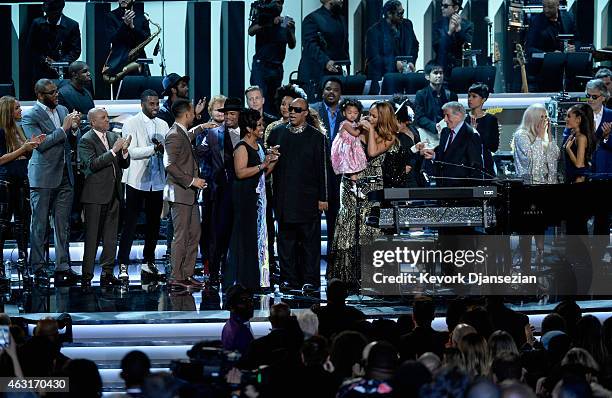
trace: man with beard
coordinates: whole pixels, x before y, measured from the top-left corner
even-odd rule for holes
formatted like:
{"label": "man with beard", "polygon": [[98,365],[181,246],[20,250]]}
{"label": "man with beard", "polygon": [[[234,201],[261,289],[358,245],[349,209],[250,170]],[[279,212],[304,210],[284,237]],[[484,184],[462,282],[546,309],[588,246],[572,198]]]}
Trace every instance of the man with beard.
{"label": "man with beard", "polygon": [[36,18],[33,22],[29,32],[27,48],[30,50],[32,59],[31,64],[34,82],[40,79],[45,78],[54,79],[59,77],[57,72],[51,68],[50,63],[55,62],[66,62],[71,63],[75,61],[79,58],[81,51],[81,39],[79,26],[77,22],[67,17],[62,13],[65,5],[65,0],[45,0],[43,3],[43,10],[45,17]]}
{"label": "man with beard", "polygon": [[325,212],[327,231],[327,255],[332,246],[335,230],[336,221],[340,206],[340,190],[341,176],[334,173],[331,163],[331,146],[341,124],[344,120],[344,116],[340,110],[339,104],[342,94],[342,82],[336,77],[331,76],[325,80],[322,96],[323,100],[317,110],[321,119],[323,122],[327,131],[327,137],[326,141],[327,147],[326,159],[327,165],[327,174],[329,201],[329,207]]}
{"label": "man with beard", "polygon": [[240,130],[238,123],[240,112],[243,108],[240,98],[231,97],[226,99],[224,106],[218,110],[224,113],[224,124],[216,128],[208,129],[203,132],[204,139],[196,148],[197,157],[205,164],[208,171],[209,190],[207,194],[210,199],[210,226],[208,247],[209,261],[209,284],[213,287],[217,287],[219,283],[219,271],[224,269],[231,236],[233,219],[232,187],[235,176],[233,157],[234,146],[240,141]]}
{"label": "man with beard", "polygon": [[463,0],[441,0],[442,17],[432,26],[432,40],[435,57],[436,62],[441,65],[446,76],[450,76],[453,67],[457,66],[461,66],[462,56],[462,52],[464,44],[472,42],[474,27],[473,23],[462,17],[459,13],[462,9],[462,4]]}
{"label": "man with beard", "polygon": [[123,138],[132,137],[132,142],[129,151],[131,161],[130,165],[124,173],[122,182],[126,184],[126,209],[118,256],[120,267],[119,279],[130,280],[127,271],[139,214],[144,208],[146,220],[146,227],[143,254],[143,264],[141,268],[142,279],[158,277],[159,273],[155,263],[155,253],[160,227],[160,216],[163,205],[163,191],[166,181],[163,159],[164,150],[163,141],[169,128],[166,122],[157,117],[160,108],[158,94],[154,91],[149,89],[144,91],[141,96],[141,112],[127,120],[123,125],[122,134]]}
{"label": "man with beard", "polygon": [[267,141],[268,147],[278,146],[282,154],[273,172],[273,185],[275,205],[275,215],[279,224],[278,239],[278,250],[282,283],[280,288],[284,291],[296,289],[309,290],[317,290],[320,286],[320,262],[321,240],[320,213],[328,209],[328,193],[326,187],[326,168],[325,161],[326,151],[325,136],[305,122],[309,112],[308,103],[304,98],[294,99],[289,108],[289,124],[276,127],[271,131]]}
{"label": "man with beard", "polygon": [[[160,109],[158,113],[157,117],[165,121],[171,127],[174,123],[174,116],[171,110],[173,102],[179,99],[189,100],[189,88],[188,84],[190,80],[189,76],[181,76],[175,73],[171,73],[164,78],[162,83],[164,90],[161,95],[168,97]],[[195,107],[195,114],[196,120],[200,120],[205,106],[206,98],[199,100]]]}
{"label": "man with beard", "polygon": [[[106,22],[106,36],[112,50],[106,64],[109,68],[106,74],[113,76],[120,72],[127,65],[129,52],[150,37],[151,33],[148,20],[145,17],[144,13],[134,7],[135,0],[118,0],[119,7],[113,10],[107,15]],[[131,74],[149,76],[150,74],[148,65],[141,65],[138,71]],[[146,54],[143,48],[137,55],[138,58],[146,58]]]}
{"label": "man with beard", "polygon": [[388,0],[383,7],[383,19],[376,23],[368,30],[366,38],[366,52],[367,76],[376,86],[386,73],[403,73],[405,64],[395,59],[399,56],[412,56],[412,62],[408,63],[407,67],[410,72],[414,72],[419,49],[419,43],[415,35],[412,22],[408,19],[404,19],[404,9],[400,0]]}
{"label": "man with beard", "polygon": [[44,285],[49,283],[47,268],[45,245],[49,241],[47,234],[50,216],[53,216],[54,226],[55,271],[54,280],[56,286],[76,284],[78,276],[70,267],[69,245],[70,213],[73,197],[74,175],[70,164],[71,156],[68,135],[77,135],[80,116],[78,112],[69,113],[65,107],[58,104],[58,91],[56,86],[50,79],[40,79],[35,86],[35,92],[38,100],[33,107],[24,114],[22,126],[28,140],[45,133],[46,139],[33,151],[28,168],[28,175],[30,187],[30,199],[32,211],[31,228],[31,247],[30,262],[36,282]]}
{"label": "man with beard", "polygon": [[298,70],[298,75],[302,86],[306,88],[308,98],[314,98],[319,93],[320,81],[324,75],[342,74],[341,68],[335,62],[349,60],[348,31],[346,19],[342,14],[343,0],[321,0],[322,6],[304,18],[302,28],[302,55]]}
{"label": "man with beard", "polygon": [[84,62],[80,61],[76,61],[70,64],[68,71],[70,78],[69,84],[64,84],[59,90],[59,96],[58,98],[59,104],[64,106],[70,110],[75,110],[79,112],[83,115],[87,115],[90,109],[94,108],[93,96],[89,90],[91,83],[91,74],[89,66]]}

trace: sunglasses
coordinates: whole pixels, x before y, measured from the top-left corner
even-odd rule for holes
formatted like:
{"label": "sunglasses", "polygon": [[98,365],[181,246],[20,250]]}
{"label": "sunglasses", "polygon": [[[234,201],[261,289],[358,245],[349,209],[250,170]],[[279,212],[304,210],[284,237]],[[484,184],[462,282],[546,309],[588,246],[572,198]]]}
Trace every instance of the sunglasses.
{"label": "sunglasses", "polygon": [[441,8],[445,9],[454,6],[451,4],[441,4]]}
{"label": "sunglasses", "polygon": [[600,98],[602,96],[600,95],[596,95],[586,94],[586,98],[589,99],[596,100]]}
{"label": "sunglasses", "polygon": [[305,111],[306,109],[299,107],[289,106],[288,111],[289,109],[289,112],[301,113]]}

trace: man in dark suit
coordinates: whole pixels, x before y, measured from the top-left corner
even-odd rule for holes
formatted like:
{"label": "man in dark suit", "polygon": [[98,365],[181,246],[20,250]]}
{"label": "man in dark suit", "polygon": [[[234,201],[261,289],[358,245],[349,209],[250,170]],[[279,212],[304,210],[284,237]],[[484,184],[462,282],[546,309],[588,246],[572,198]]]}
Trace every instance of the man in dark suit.
{"label": "man in dark suit", "polygon": [[[429,81],[429,85],[416,93],[415,101],[416,113],[415,119],[417,126],[421,128],[431,136],[438,136],[438,132],[436,126],[444,117],[442,110],[442,106],[450,101],[458,101],[457,95],[449,90],[443,87],[444,79],[444,70],[442,66],[434,62],[430,62],[425,67],[425,78]],[[422,139],[426,138],[427,134],[421,136]]]}
{"label": "man in dark suit", "polygon": [[[134,7],[135,0],[119,0],[117,8],[108,13],[106,20],[106,35],[108,42],[113,48],[107,62],[108,69],[107,73],[112,76],[116,75],[127,65],[129,52],[151,36],[149,22],[142,11]],[[150,76],[148,65],[143,65],[133,74]],[[137,55],[138,58],[147,58],[143,48]]]}
{"label": "man in dark suit", "polygon": [[195,130],[188,130],[196,116],[191,102],[181,99],[173,103],[172,110],[175,117],[175,122],[165,138],[165,152],[164,157],[166,166],[167,178],[164,190],[164,199],[170,202],[174,231],[173,248],[171,254],[172,275],[168,282],[172,286],[182,288],[201,287],[202,283],[193,277],[200,235],[200,214],[197,200],[199,191],[207,186],[204,179],[199,178],[199,169],[191,143],[194,138]]}
{"label": "man in dark suit", "polygon": [[240,129],[238,125],[238,120],[242,106],[242,101],[238,98],[231,97],[226,100],[223,108],[219,109],[225,116],[224,124],[216,128],[205,130],[204,134],[197,139],[196,151],[198,158],[207,166],[202,168],[208,170],[209,174],[210,187],[207,193],[211,203],[210,239],[208,243],[210,284],[217,287],[219,280],[219,271],[225,269],[224,265],[226,260],[231,236],[233,211],[232,200],[232,188],[235,175],[233,160],[233,149],[240,139]]}
{"label": "man in dark suit", "polygon": [[317,108],[320,117],[326,129],[326,138],[327,150],[326,154],[327,172],[327,188],[329,201],[329,207],[325,212],[327,231],[327,255],[331,249],[335,232],[335,225],[340,206],[340,190],[341,176],[334,173],[331,163],[331,146],[335,137],[338,132],[340,124],[344,121],[344,116],[340,109],[339,104],[342,94],[342,83],[337,77],[331,76],[325,80],[322,96],[323,100]]}
{"label": "man in dark suit", "polygon": [[543,57],[533,57],[533,54],[553,52],[575,52],[577,40],[573,44],[569,44],[566,50],[563,46],[563,42],[558,37],[559,34],[577,34],[575,19],[572,14],[567,11],[559,9],[559,0],[543,0],[543,12],[538,14],[533,15],[530,21],[525,44],[528,60],[528,73],[532,76],[538,76],[542,63]]}
{"label": "man in dark suit", "polygon": [[267,141],[268,147],[279,146],[282,155],[272,174],[276,217],[278,222],[278,250],[283,291],[295,289],[316,290],[320,287],[320,255],[321,249],[320,228],[320,216],[322,211],[328,210],[328,195],[326,183],[326,151],[325,136],[306,123],[309,108],[306,99],[298,98],[293,101],[289,108],[289,124],[278,126],[271,131]]}
{"label": "man in dark suit", "polygon": [[448,340],[448,333],[435,331],[431,326],[435,316],[435,304],[430,297],[418,297],[413,304],[413,320],[415,324],[415,328],[409,333],[401,337],[400,342],[399,350],[402,361],[411,360],[415,360],[421,355],[426,352],[433,352],[441,358],[444,350],[445,344]]}
{"label": "man in dark suit", "polygon": [[463,0],[441,0],[442,18],[437,21],[432,27],[432,44],[435,55],[436,62],[443,67],[444,72],[449,77],[453,67],[461,66],[463,47],[467,42],[471,44],[473,37],[474,26],[472,22],[461,17],[459,13],[462,9],[462,4]]}
{"label": "man in dark suit", "polygon": [[321,0],[322,6],[305,17],[302,24],[302,54],[298,70],[299,79],[306,91],[309,99],[314,99],[319,92],[320,82],[324,75],[341,74],[343,70],[334,62],[349,60],[348,31],[346,19],[342,14],[343,0]]}
{"label": "man in dark suit", "polygon": [[[79,155],[81,166],[84,171],[85,180],[81,197],[85,214],[85,243],[83,259],[82,287],[89,287],[94,274],[94,264],[100,237],[103,245],[100,261],[102,272],[100,278],[100,286],[117,285],[122,284],[113,274],[116,250],[120,203],[123,197],[121,182],[123,170],[129,167],[130,160],[128,149],[132,138],[123,139],[119,134],[109,131],[109,121],[108,114],[104,109],[94,108],[88,112],[88,119],[92,129],[83,136],[79,143]],[[127,281],[129,276],[125,273],[120,274],[120,278]]]}
{"label": "man in dark suit", "polygon": [[[368,79],[372,80],[372,84],[378,87],[378,83],[386,73],[403,73],[404,65],[401,61],[397,61],[395,57],[404,56],[411,56],[413,61],[406,65],[409,72],[414,72],[419,49],[419,43],[414,32],[412,21],[403,18],[404,9],[400,0],[388,0],[383,7],[383,18],[369,29],[366,36],[366,66]],[[379,92],[375,89],[375,93]]]}
{"label": "man in dark suit", "polygon": [[439,145],[434,149],[421,149],[426,160],[434,160],[435,175],[440,178],[437,182],[439,186],[458,186],[473,185],[475,181],[468,181],[460,179],[483,179],[483,167],[482,144],[480,137],[469,124],[465,123],[465,108],[460,102],[448,102],[442,108],[447,126],[441,132]]}
{"label": "man in dark suit", "polygon": [[58,91],[56,85],[49,79],[40,79],[34,87],[38,100],[33,107],[24,114],[22,126],[28,139],[45,134],[46,138],[33,152],[29,162],[28,173],[30,188],[30,200],[32,209],[31,230],[31,249],[30,262],[36,281],[45,284],[50,280],[46,270],[46,253],[45,246],[48,241],[47,233],[49,224],[49,217],[53,215],[55,237],[54,242],[56,270],[54,276],[55,285],[73,285],[78,279],[78,275],[70,269],[70,259],[68,247],[70,211],[72,204],[74,180],[73,172],[70,162],[71,158],[69,136],[78,136],[79,112],[69,113],[65,107],[58,104]]}
{"label": "man in dark suit", "polygon": [[57,72],[49,66],[51,62],[66,62],[71,63],[75,61],[79,58],[81,51],[81,40],[80,31],[78,23],[62,14],[65,4],[65,0],[45,0],[43,4],[43,10],[45,17],[36,18],[33,22],[29,34],[27,47],[30,51],[32,61],[31,65],[33,73],[33,82],[43,78],[55,79],[59,77]]}

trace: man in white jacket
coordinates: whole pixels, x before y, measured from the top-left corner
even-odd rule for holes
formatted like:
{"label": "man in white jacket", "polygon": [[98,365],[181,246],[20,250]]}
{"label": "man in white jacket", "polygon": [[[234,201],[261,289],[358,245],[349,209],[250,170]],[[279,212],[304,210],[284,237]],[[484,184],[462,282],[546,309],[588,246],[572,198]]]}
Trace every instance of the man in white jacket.
{"label": "man in white jacket", "polygon": [[129,153],[132,160],[129,168],[124,172],[122,182],[126,184],[126,208],[118,255],[120,270],[119,278],[123,280],[130,280],[127,270],[131,248],[133,241],[139,214],[144,209],[146,218],[145,243],[143,253],[142,277],[156,278],[160,275],[155,263],[155,252],[160,226],[160,219],[163,203],[163,190],[166,181],[163,160],[164,148],[163,144],[165,136],[169,129],[168,123],[157,117],[160,107],[158,94],[152,90],[145,90],[141,96],[141,107],[142,111],[129,119],[123,124],[122,137],[132,136],[132,141],[129,149]]}

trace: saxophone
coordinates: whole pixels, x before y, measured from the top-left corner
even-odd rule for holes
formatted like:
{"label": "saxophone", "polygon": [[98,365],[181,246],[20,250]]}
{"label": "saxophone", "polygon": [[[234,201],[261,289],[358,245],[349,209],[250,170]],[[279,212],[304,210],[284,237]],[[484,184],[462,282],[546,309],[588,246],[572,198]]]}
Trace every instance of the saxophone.
{"label": "saxophone", "polygon": [[110,67],[108,66],[108,62],[112,54],[112,47],[102,69],[103,80],[110,85],[120,81],[127,75],[136,71],[142,72],[142,66],[135,61],[138,59],[138,54],[161,33],[161,29],[160,25],[152,21],[147,13],[144,13],[145,19],[151,24],[155,26],[156,30],[153,34],[129,52],[127,59],[127,64],[122,69],[122,70],[115,75],[111,75],[109,72]]}

